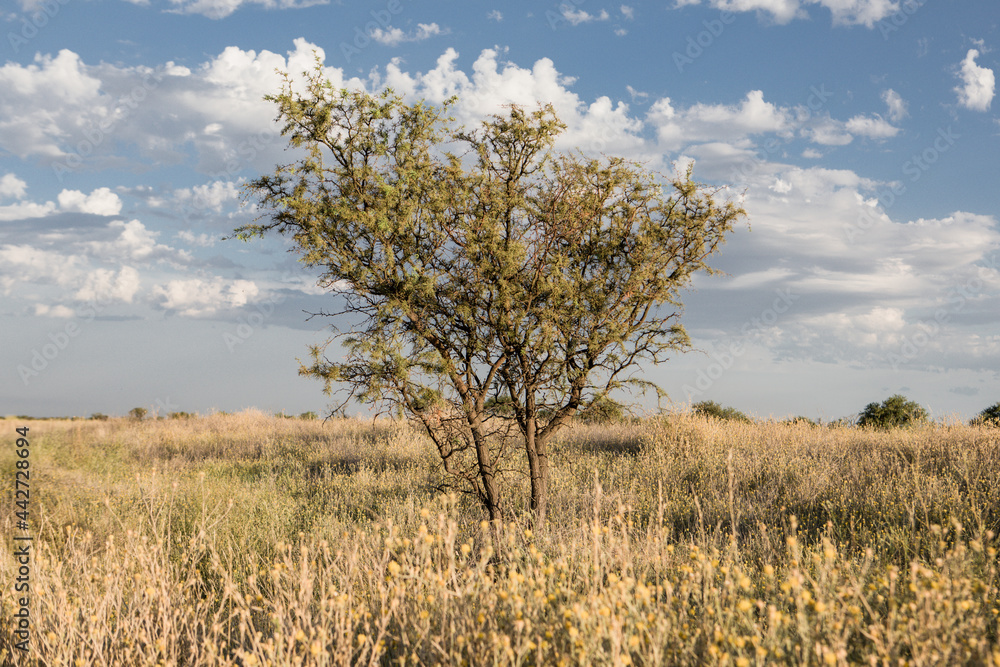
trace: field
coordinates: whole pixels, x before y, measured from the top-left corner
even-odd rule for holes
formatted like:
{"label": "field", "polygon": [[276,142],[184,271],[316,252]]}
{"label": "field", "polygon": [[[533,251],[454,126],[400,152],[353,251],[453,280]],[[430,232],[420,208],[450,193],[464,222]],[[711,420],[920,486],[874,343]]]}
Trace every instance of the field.
{"label": "field", "polygon": [[527,480],[510,473],[507,524],[493,531],[473,497],[442,493],[435,452],[419,432],[389,421],[309,421],[246,413],[191,419],[3,422],[9,444],[0,448],[0,468],[13,489],[15,425],[31,427],[31,522],[33,535],[31,653],[25,658],[12,649],[15,508],[5,492],[0,519],[0,662],[22,665],[631,665],[957,665],[1000,665],[997,535],[1000,530],[1000,429],[937,425],[885,432],[795,424],[726,422],[681,415],[602,426],[576,424],[555,447],[549,525],[531,530],[525,506]]}

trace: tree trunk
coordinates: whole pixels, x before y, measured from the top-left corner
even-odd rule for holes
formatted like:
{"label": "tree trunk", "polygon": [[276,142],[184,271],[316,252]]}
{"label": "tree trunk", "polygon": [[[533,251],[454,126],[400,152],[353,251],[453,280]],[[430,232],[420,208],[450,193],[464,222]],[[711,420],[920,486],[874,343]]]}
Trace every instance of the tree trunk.
{"label": "tree trunk", "polygon": [[503,519],[495,471],[490,463],[489,452],[484,436],[473,429],[473,436],[477,458],[477,465],[482,483],[481,500],[488,514],[491,525]]}
{"label": "tree trunk", "polygon": [[533,515],[533,522],[536,527],[543,527],[546,521],[548,498],[549,473],[548,460],[545,443],[536,438],[535,419],[530,419],[525,439],[526,451],[528,457],[531,487],[531,494],[530,505]]}

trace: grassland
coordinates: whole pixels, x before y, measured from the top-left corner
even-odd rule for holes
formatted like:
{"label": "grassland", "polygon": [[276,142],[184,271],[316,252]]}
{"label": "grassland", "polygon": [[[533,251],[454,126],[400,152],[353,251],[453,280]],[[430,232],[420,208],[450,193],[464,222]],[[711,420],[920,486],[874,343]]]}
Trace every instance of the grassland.
{"label": "grassland", "polygon": [[[10,539],[0,541],[0,660],[26,665],[561,665],[690,665],[999,664],[997,534],[1000,530],[1000,429],[937,425],[887,432],[793,424],[720,422],[682,415],[607,426],[576,425],[555,446],[550,525],[531,531],[525,506],[527,480],[509,475],[508,524],[490,531],[474,498],[442,494],[435,452],[415,430],[390,422],[288,420],[252,412],[187,420],[2,422],[10,446],[0,447],[0,468],[13,488],[15,426],[30,426],[34,547],[31,654],[25,659],[11,649],[14,567]],[[5,493],[0,522],[5,537],[14,534],[14,506]]]}

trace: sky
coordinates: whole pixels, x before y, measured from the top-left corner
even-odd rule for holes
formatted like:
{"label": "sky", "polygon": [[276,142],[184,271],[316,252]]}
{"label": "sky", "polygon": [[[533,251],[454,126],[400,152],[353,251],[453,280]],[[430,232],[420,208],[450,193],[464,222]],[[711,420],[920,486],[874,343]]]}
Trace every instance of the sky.
{"label": "sky", "polygon": [[679,0],[617,4],[591,0],[557,2],[254,0],[7,0],[0,13],[0,415],[121,415],[138,406],[156,413],[259,410],[323,413],[329,403],[319,382],[298,376],[298,360],[329,337],[329,321],[309,314],[333,309],[336,297],[323,291],[280,236],[249,242],[224,238],[257,215],[241,191],[245,182],[289,159],[272,104],[262,98],[280,89],[280,70],[297,77],[320,61],[335,86],[377,91],[389,86],[410,101],[459,98],[455,114],[470,125],[512,104],[552,103],[567,127],[556,148],[627,157],[666,177],[692,163],[695,179],[741,197],[749,216],[710,263],[726,275],[698,276],[683,298],[683,321],[697,349],[643,372],[667,391],[675,406],[710,399],[760,417],[841,418],[898,392],[924,405],[936,419],[967,419],[1000,400],[1000,116],[994,100],[1000,53],[996,0]]}

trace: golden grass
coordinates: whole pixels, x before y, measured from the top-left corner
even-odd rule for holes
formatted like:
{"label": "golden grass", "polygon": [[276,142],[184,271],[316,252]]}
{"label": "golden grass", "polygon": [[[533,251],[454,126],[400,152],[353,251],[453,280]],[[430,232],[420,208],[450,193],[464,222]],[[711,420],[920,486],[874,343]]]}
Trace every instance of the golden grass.
{"label": "golden grass", "polygon": [[[14,572],[9,539],[0,545],[0,659],[27,665],[199,665],[510,664],[527,665],[1000,664],[996,630],[1000,598],[996,535],[1000,530],[1000,441],[997,430],[952,425],[883,433],[770,423],[721,423],[682,415],[611,426],[574,426],[555,446],[550,525],[533,532],[527,528],[524,478],[510,477],[509,522],[499,531],[488,530],[473,499],[441,494],[435,452],[417,432],[393,422],[285,420],[251,412],[189,420],[28,423],[32,435],[33,615],[30,657],[14,656],[10,643]],[[9,495],[0,518],[5,535],[14,533]],[[0,469],[13,470],[11,447],[0,452]]]}

